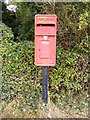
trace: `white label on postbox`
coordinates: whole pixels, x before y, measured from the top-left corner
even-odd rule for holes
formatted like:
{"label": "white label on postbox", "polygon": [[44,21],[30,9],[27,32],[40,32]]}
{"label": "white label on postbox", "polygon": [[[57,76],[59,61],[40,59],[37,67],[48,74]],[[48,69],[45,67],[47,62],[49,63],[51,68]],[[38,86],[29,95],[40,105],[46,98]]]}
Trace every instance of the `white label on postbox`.
{"label": "white label on postbox", "polygon": [[47,36],[44,36],[44,40],[47,40]]}

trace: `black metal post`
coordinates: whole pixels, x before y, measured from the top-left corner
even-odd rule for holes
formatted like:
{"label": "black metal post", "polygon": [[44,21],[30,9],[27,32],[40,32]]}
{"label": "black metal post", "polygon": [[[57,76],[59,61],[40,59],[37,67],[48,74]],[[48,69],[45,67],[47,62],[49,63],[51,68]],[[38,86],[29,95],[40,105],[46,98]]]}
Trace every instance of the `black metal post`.
{"label": "black metal post", "polygon": [[42,98],[45,103],[49,102],[48,101],[48,67],[46,66],[42,66]]}

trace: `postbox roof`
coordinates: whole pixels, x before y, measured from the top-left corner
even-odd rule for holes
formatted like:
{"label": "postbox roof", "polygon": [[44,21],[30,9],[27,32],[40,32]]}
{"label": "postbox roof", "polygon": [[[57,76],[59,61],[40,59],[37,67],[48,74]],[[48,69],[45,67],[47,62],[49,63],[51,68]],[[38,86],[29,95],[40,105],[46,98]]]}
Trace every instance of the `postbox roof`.
{"label": "postbox roof", "polygon": [[54,14],[38,14],[34,16],[36,17],[35,21],[36,19],[36,24],[56,24],[56,19],[58,17]]}
{"label": "postbox roof", "polygon": [[34,16],[49,16],[47,17],[51,16],[49,17],[53,16],[58,17],[54,14],[37,14]]}

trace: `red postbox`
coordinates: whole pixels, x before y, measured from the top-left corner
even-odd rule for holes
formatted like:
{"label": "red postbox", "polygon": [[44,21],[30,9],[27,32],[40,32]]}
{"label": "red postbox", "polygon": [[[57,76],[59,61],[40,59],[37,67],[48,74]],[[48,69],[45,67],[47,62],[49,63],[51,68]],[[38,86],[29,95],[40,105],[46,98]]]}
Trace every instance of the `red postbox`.
{"label": "red postbox", "polygon": [[40,66],[54,66],[56,62],[56,25],[57,19],[56,15],[52,14],[39,14],[35,15],[35,65]]}

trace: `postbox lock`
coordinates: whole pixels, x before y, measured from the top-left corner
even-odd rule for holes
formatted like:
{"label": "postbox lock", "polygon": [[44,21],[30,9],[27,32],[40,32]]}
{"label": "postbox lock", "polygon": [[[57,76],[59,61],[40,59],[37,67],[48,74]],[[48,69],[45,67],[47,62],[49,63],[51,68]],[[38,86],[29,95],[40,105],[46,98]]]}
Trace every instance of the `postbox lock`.
{"label": "postbox lock", "polygon": [[47,36],[44,36],[44,40],[47,40]]}

